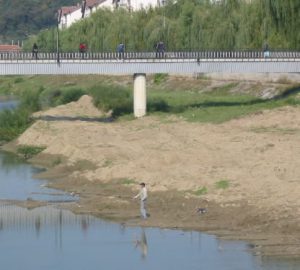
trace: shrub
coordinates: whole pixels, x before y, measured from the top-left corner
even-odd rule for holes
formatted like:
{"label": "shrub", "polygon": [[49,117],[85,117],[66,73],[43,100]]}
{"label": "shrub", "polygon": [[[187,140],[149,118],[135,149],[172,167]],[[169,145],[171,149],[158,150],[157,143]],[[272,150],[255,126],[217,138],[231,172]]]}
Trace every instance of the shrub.
{"label": "shrub", "polygon": [[59,99],[60,104],[64,104],[79,100],[81,96],[85,95],[86,93],[86,91],[82,89],[78,88],[70,88],[72,89],[67,89],[61,92],[61,96],[60,101]]}
{"label": "shrub", "polygon": [[41,87],[38,89],[34,89],[23,91],[20,97],[20,107],[29,111],[34,112],[40,110],[41,108],[39,101],[39,97],[41,93],[44,89],[45,88]]}
{"label": "shrub", "polygon": [[102,85],[100,86],[94,87],[89,90],[89,92],[93,97],[94,101],[94,105],[101,110],[106,111],[113,110],[113,116],[119,116],[123,114],[127,114],[132,112],[133,103],[132,98],[131,92],[127,88],[119,86]]}
{"label": "shrub", "polygon": [[63,92],[59,89],[47,89],[43,91],[42,91],[39,97],[39,103],[41,108],[47,108],[49,107],[58,105],[60,97],[61,97],[62,93]]}

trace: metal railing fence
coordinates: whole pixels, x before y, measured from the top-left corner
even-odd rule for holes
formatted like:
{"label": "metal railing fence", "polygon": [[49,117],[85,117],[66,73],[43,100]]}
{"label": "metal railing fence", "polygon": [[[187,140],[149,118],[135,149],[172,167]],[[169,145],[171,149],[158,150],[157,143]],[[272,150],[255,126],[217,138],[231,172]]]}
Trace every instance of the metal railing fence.
{"label": "metal railing fence", "polygon": [[59,53],[53,52],[39,52],[36,54],[29,52],[4,52],[0,53],[0,60],[54,60],[58,61],[65,60],[141,60],[153,60],[157,59],[184,60],[194,59],[198,60],[205,59],[276,59],[300,59],[300,51],[270,51],[268,57],[264,57],[264,52],[260,51],[199,51],[187,52],[181,51],[179,52],[166,52],[162,53],[150,52],[126,52],[122,53],[112,52],[87,52],[83,53],[77,52],[63,52]]}

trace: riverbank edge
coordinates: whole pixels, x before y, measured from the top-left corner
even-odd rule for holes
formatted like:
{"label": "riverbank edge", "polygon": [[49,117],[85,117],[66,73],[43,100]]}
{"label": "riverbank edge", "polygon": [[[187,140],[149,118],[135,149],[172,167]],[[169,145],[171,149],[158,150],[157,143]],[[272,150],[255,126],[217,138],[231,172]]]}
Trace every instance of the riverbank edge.
{"label": "riverbank edge", "polygon": [[[74,180],[70,175],[74,168],[70,168],[67,164],[68,157],[60,157],[61,163],[57,166],[53,166],[53,162],[59,157],[41,153],[27,161],[34,166],[47,169],[35,177],[47,180],[49,187],[61,190],[81,197],[78,202],[63,204],[59,204],[59,207],[69,210],[76,214],[88,214],[102,219],[119,223],[128,226],[152,227],[190,231],[192,230],[215,235],[221,239],[247,241],[249,249],[254,255],[271,256],[291,258],[300,258],[300,247],[296,247],[298,243],[297,237],[299,232],[291,230],[287,233],[274,226],[266,226],[264,218],[255,215],[256,209],[242,200],[234,206],[223,206],[194,195],[175,190],[171,190],[160,192],[151,191],[148,207],[151,215],[146,221],[139,218],[139,203],[132,199],[137,191],[137,184],[125,185],[117,179],[104,183],[92,182],[82,178]],[[39,207],[46,204],[37,201],[11,202],[21,207],[30,208]],[[15,140],[0,147],[1,150],[17,154],[17,144]],[[207,209],[206,213],[201,214],[196,210],[203,207]],[[244,219],[249,220],[246,226]],[[240,213],[246,213],[243,217]]]}

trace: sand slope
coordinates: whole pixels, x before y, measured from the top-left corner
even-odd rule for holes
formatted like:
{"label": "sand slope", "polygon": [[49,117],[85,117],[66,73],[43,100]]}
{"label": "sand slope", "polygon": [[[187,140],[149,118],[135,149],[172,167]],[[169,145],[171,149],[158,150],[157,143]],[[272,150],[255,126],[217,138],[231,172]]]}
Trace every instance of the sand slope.
{"label": "sand slope", "polygon": [[[271,111],[266,111],[240,119],[217,125],[184,122],[173,117],[163,122],[158,119],[150,117],[123,122],[103,123],[94,121],[68,121],[57,119],[57,121],[45,121],[39,120],[26,131],[18,140],[18,144],[47,146],[43,153],[65,155],[71,165],[81,160],[87,160],[96,165],[95,170],[75,171],[71,174],[75,178],[86,178],[91,181],[109,181],[116,178],[124,178],[147,182],[151,190],[196,190],[205,186],[209,192],[204,197],[223,205],[233,205],[242,200],[255,207],[261,212],[271,216],[275,220],[282,217],[291,219],[300,225],[300,178],[300,108],[285,107]],[[84,96],[77,102],[51,109],[38,115],[66,116],[83,115],[87,117],[102,117],[103,113],[94,108],[90,97]],[[225,190],[216,188],[216,181],[225,180],[231,185]]]}

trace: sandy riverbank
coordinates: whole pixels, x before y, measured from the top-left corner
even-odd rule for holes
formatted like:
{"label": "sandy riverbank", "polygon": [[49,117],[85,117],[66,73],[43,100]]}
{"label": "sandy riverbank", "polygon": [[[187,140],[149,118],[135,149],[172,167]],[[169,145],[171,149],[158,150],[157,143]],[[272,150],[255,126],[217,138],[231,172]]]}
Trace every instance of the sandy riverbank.
{"label": "sandy riverbank", "polygon": [[[105,123],[96,121],[95,117],[108,117],[93,107],[90,97],[84,96],[76,103],[69,104],[38,113],[34,116],[45,120],[38,120],[16,141],[14,145],[30,145],[47,147],[44,151],[31,161],[50,168],[41,176],[52,179],[49,185],[81,195],[80,203],[69,206],[77,213],[88,213],[116,220],[131,225],[158,226],[210,231],[232,239],[250,239],[255,245],[255,252],[273,255],[300,256],[300,210],[299,206],[300,200],[299,176],[300,172],[300,108],[287,107],[257,114],[218,125],[194,123],[188,123],[173,117],[163,120],[151,117],[129,121]],[[146,182],[149,190],[149,206],[150,218],[144,222],[139,219],[138,202],[131,200],[138,190],[138,185],[141,181]],[[209,211],[204,214],[197,214],[197,207],[205,207]],[[221,188],[216,184],[222,181],[230,185],[226,188]],[[193,193],[205,188],[207,194],[197,195]],[[76,119],[84,116],[83,122]],[[87,117],[95,120],[87,121]]]}

